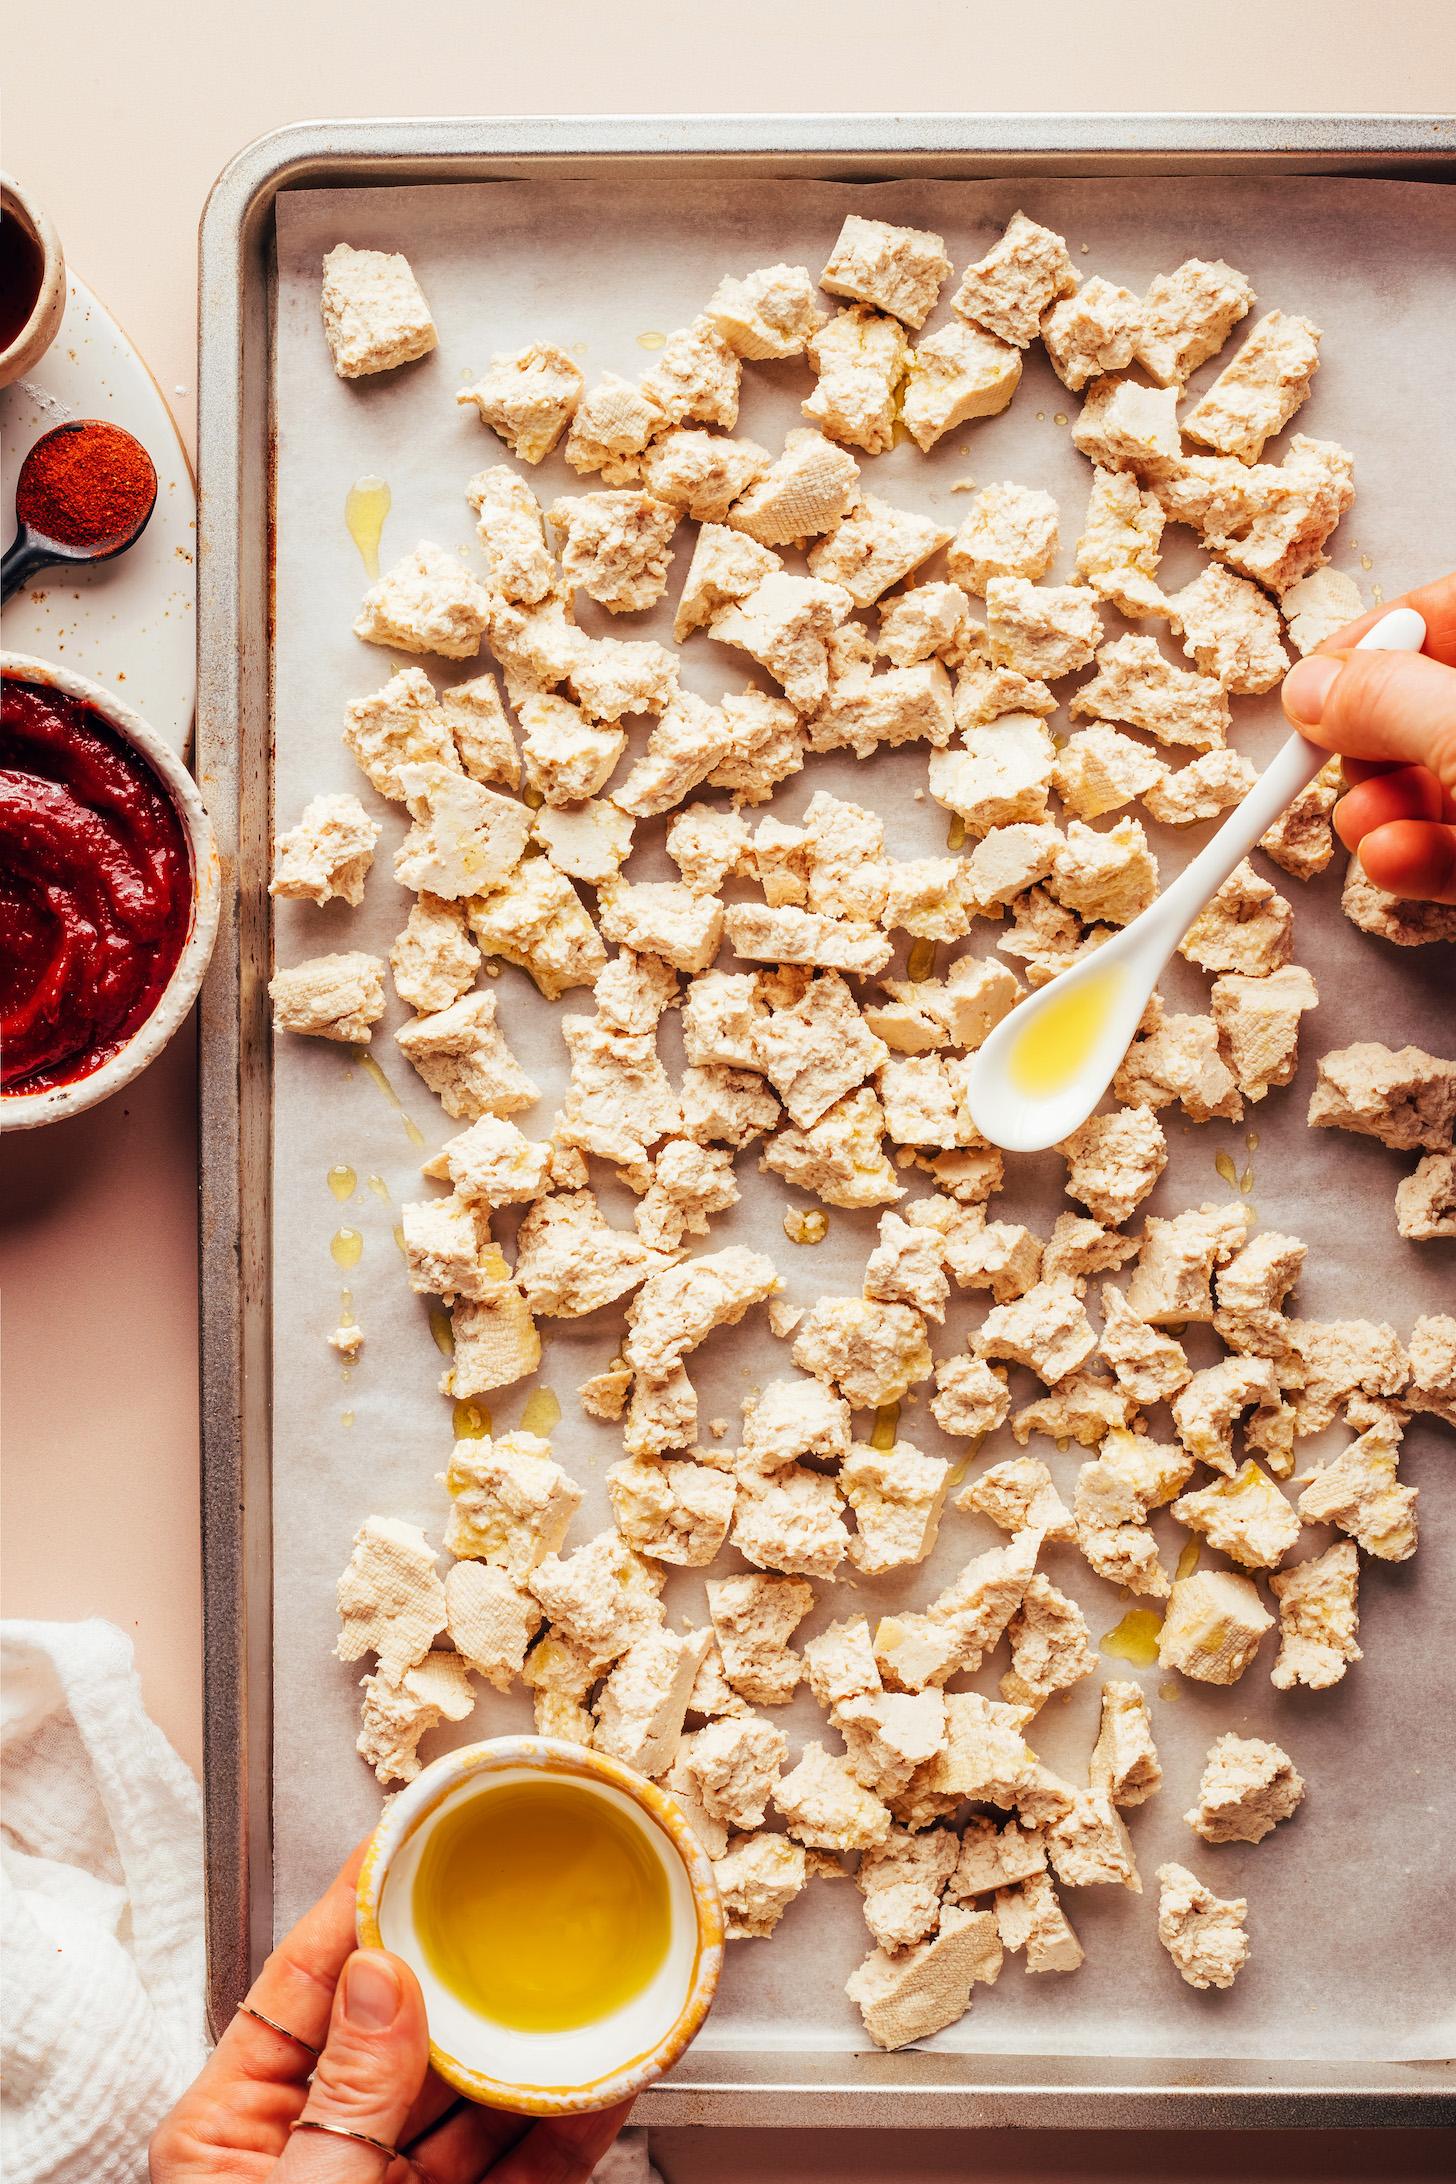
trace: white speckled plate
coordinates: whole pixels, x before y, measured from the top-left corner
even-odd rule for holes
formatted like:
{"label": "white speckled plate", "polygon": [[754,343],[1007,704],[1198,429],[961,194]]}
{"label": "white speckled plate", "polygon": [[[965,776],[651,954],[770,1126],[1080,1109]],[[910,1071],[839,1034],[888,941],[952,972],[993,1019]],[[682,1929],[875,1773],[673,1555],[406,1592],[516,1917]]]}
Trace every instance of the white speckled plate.
{"label": "white speckled plate", "polygon": [[196,494],[187,457],[160,389],[125,333],[75,274],[68,272],[68,301],[60,333],[33,374],[0,391],[0,462],[6,543],[14,534],[14,483],[24,455],[45,430],[74,418],[97,416],[123,425],[145,444],[158,473],[158,503],[146,531],[134,547],[114,562],[89,569],[47,571],[15,596],[5,609],[5,642],[10,649],[56,662],[116,691],[182,756],[190,745],[195,704],[195,592]]}

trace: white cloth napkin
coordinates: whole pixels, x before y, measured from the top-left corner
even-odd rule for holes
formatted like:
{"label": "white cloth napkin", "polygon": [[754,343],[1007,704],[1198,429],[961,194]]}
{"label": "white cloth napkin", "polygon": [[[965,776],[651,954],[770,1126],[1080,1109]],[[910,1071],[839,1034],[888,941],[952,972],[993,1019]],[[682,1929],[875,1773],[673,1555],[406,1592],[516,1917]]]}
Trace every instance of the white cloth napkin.
{"label": "white cloth napkin", "polygon": [[[0,1983],[3,1987],[3,2070],[0,2074],[0,2171],[6,2184],[143,2184],[150,2131],[201,2066],[206,2054],[201,1803],[195,1780],[144,1710],[129,1639],[114,1625],[95,1619],[80,1623],[0,1622]],[[646,2132],[627,2131],[595,2171],[600,2184],[662,2184],[648,2164]]]}
{"label": "white cloth napkin", "polygon": [[144,1711],[129,1640],[119,1629],[95,1618],[78,1624],[14,1621],[0,1624],[0,1972],[3,1976],[3,2088],[0,2092],[0,2164],[7,2184],[137,2184],[145,2175],[149,2132],[204,2060],[201,1804],[194,1778]]}

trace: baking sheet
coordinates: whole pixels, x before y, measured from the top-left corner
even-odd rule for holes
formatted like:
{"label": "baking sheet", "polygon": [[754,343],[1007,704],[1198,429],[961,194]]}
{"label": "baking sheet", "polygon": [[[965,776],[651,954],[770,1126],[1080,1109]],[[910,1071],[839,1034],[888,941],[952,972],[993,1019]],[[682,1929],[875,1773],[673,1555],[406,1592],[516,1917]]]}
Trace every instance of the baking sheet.
{"label": "baking sheet", "polygon": [[[1455,229],[1449,196],[1415,184],[1189,180],[876,185],[515,183],[285,195],[278,206],[276,800],[285,825],[314,792],[365,787],[338,739],[344,702],[383,681],[391,661],[348,633],[364,578],[342,516],[353,478],[380,472],[393,489],[385,563],[425,537],[476,555],[463,481],[504,451],[452,397],[497,351],[545,337],[576,348],[588,376],[641,373],[655,336],[691,318],[722,274],[780,257],[820,265],[848,208],[938,227],[958,268],[984,250],[1017,204],[1067,234],[1077,263],[1135,287],[1187,254],[1224,255],[1250,274],[1264,308],[1300,309],[1326,328],[1323,368],[1295,428],[1342,439],[1356,451],[1359,498],[1335,545],[1335,561],[1387,595],[1456,561],[1456,511],[1444,483]],[[1068,1892],[1089,1961],[1075,1979],[1029,1981],[1015,1964],[935,2046],[1000,2053],[1291,2058],[1449,2056],[1450,1962],[1440,1959],[1441,1846],[1451,1839],[1449,1660],[1456,1633],[1456,1555],[1433,1493],[1422,1552],[1403,1569],[1365,1565],[1362,1662],[1334,1692],[1278,1695],[1266,1681],[1272,1645],[1234,1691],[1158,1698],[1158,1671],[1145,1672],[1167,1784],[1132,1820],[1148,1893]],[[379,1508],[441,1531],[450,1424],[424,1302],[409,1295],[391,1233],[401,1200],[422,1194],[406,1114],[434,1149],[454,1128],[393,1049],[394,1003],[373,1044],[402,1109],[341,1049],[281,1040],[275,1056],[274,1229],[275,1923],[286,1926],[377,1812],[377,1789],[353,1751],[355,1670],[332,1661],[333,1583],[361,1517]],[[1395,952],[1345,923],[1335,870],[1305,890],[1274,875],[1297,902],[1296,952],[1322,986],[1295,1086],[1251,1110],[1245,1127],[1168,1122],[1171,1162],[1146,1211],[1227,1195],[1212,1165],[1220,1150],[1248,1168],[1259,1222],[1301,1233],[1312,1247],[1298,1305],[1306,1315],[1387,1314],[1401,1330],[1452,1295],[1456,1253],[1397,1240],[1390,1198],[1404,1162],[1378,1145],[1304,1130],[1315,1054],[1363,1035],[1436,1044],[1453,983],[1451,949]],[[809,1890],[768,1945],[737,1948],[700,2049],[856,2049],[864,2034],[839,1988],[868,1941],[848,1882]],[[1078,407],[1035,352],[1008,414],[958,431],[927,459],[908,445],[863,466],[872,489],[957,523],[967,506],[955,483],[1008,477],[1049,488],[1062,504],[1065,579],[1091,475],[1062,422]],[[333,377],[317,324],[318,258],[337,240],[407,251],[443,330],[438,354],[401,372],[346,387]],[[1209,1740],[1227,1727],[1285,1742],[1311,1787],[1299,1819],[1261,1845],[1206,1848],[1181,1823]],[[1224,1893],[1248,1893],[1255,1955],[1231,1994],[1197,1995],[1175,1978],[1153,1935],[1156,1864],[1181,1857]],[[773,1254],[796,1302],[856,1287],[876,1217],[834,1211],[826,1243],[807,1251],[782,1240],[783,1186],[758,1175],[751,1154],[738,1163],[742,1202],[715,1222],[707,1248],[745,1240]],[[580,1413],[574,1388],[616,1348],[621,1321],[611,1312],[592,1322],[546,1322],[543,1378],[564,1404],[555,1449],[588,1490],[572,1541],[598,1528],[617,1434]],[[939,853],[948,815],[915,797],[925,753],[877,756],[873,781],[848,757],[813,758],[771,807],[793,819],[819,786],[875,803],[895,855]],[[388,875],[402,819],[382,804],[385,831],[364,909],[277,906],[277,960],[348,946],[386,951],[409,906]],[[856,1580],[828,1589],[801,1638],[835,1616],[921,1602],[999,1534],[952,1510],[933,1558],[906,1582]],[[506,1034],[544,1093],[526,1128],[545,1127],[567,1078],[555,1007],[509,966],[496,987]],[[733,1422],[742,1385],[788,1367],[758,1313],[696,1354],[701,1419]],[[798,364],[747,368],[739,431],[778,445],[811,381]],[[1076,1776],[1095,1730],[1095,1677],[1041,1716],[1035,1741],[1048,1762]],[[995,1211],[1046,1231],[1062,1205],[1060,1161],[1016,1159]],[[1065,1547],[1044,1562],[1103,1633],[1126,1606]],[[685,651],[685,681],[710,697],[743,684],[745,658],[698,638]],[[1234,740],[1261,761],[1282,732],[1276,699],[1237,702]],[[324,1342],[348,1284],[368,1341],[347,1380]],[[456,1741],[529,1724],[526,1700],[487,1693]],[[1434,1486],[1442,1455],[1435,1426],[1418,1421],[1406,1437],[1405,1476]],[[631,876],[669,876],[658,823],[639,829]],[[927,1451],[961,1457],[920,1406],[901,1425]],[[665,636],[690,545],[680,545],[665,607],[629,632]],[[328,1246],[345,1224],[365,1238],[360,1265],[341,1277]],[[555,458],[532,479],[543,499],[586,487]],[[823,1731],[818,1708],[802,1701],[780,1717],[795,1739]],[[670,1607],[702,1615],[702,1574],[670,1584]],[[959,1304],[933,1347],[953,1352],[980,1308]],[[1180,582],[1199,558],[1174,532],[1164,574]],[[1164,990],[1186,1006],[1207,983],[1183,964]],[[1067,1492],[1082,1454],[1039,1447]],[[355,1196],[337,1204],[326,1177],[340,1163],[357,1171]],[[525,1384],[491,1406],[500,1429],[518,1420]],[[1190,846],[1150,828],[1167,873]],[[438,682],[472,671],[425,661]],[[614,626],[583,601],[586,627]]]}

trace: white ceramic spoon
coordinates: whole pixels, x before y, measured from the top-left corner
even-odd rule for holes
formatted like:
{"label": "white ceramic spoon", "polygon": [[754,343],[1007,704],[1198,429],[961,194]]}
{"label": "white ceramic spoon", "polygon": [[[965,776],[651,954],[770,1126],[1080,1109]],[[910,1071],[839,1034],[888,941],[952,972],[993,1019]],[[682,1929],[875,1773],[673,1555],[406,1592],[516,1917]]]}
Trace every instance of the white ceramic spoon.
{"label": "white ceramic spoon", "polygon": [[[1229,814],[1214,836],[1153,904],[1102,946],[1026,998],[998,1025],[974,1057],[966,1094],[971,1117],[984,1138],[1008,1151],[1029,1152],[1052,1146],[1078,1127],[1096,1108],[1134,1037],[1136,1027],[1165,964],[1202,908],[1291,801],[1310,783],[1331,755],[1296,732],[1285,742],[1243,801]],[[1426,635],[1423,618],[1410,608],[1395,608],[1369,630],[1356,649],[1419,651]]]}

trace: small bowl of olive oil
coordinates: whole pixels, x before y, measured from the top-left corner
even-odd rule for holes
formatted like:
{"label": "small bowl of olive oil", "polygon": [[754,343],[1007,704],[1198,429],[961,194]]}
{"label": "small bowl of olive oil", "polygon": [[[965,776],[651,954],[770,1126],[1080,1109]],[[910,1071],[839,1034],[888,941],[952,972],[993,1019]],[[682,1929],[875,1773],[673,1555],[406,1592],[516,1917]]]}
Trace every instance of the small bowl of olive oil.
{"label": "small bowl of olive oil", "polygon": [[698,2031],[714,1999],[723,1959],[723,1918],[711,1865],[680,1806],[657,1787],[604,1755],[555,1739],[525,1736],[495,1739],[444,1754],[390,1803],[371,1841],[357,1886],[360,1945],[387,1948],[412,1965],[425,1996],[434,2066],[458,2090],[484,2104],[538,2116],[587,2111],[628,2099],[675,2062]]}

